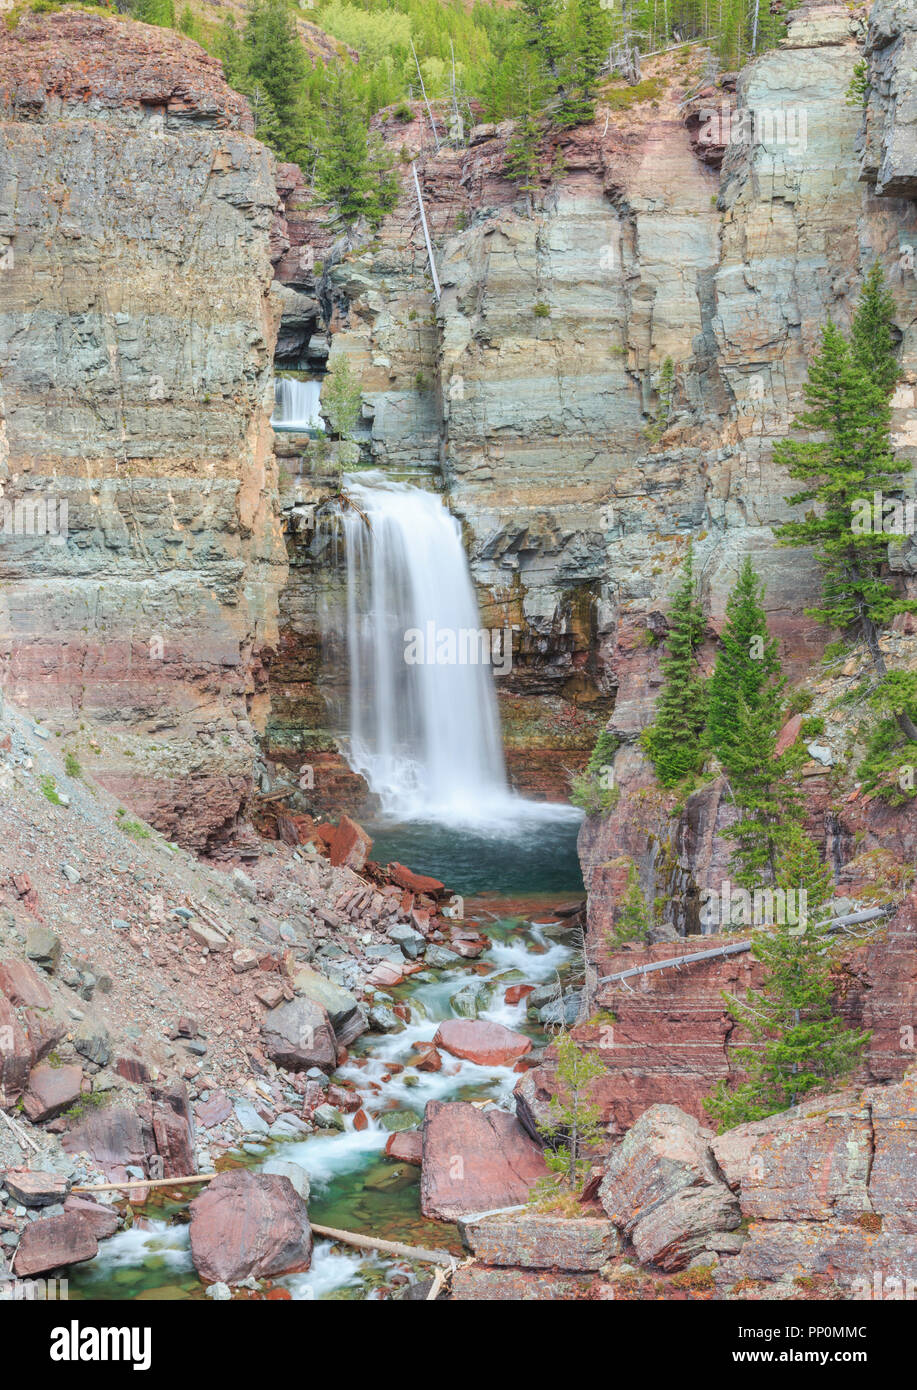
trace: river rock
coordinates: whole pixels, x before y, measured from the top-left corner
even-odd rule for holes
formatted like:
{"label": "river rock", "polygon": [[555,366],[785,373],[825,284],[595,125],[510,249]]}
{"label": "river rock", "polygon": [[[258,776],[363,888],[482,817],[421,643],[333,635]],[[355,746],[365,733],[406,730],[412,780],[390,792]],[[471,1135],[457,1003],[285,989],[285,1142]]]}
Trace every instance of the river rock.
{"label": "river rock", "polygon": [[574,1271],[598,1270],[623,1249],[618,1231],[610,1221],[592,1217],[568,1218],[538,1214],[524,1210],[519,1211],[466,1216],[459,1221],[459,1228],[464,1244],[480,1262],[489,1265]]}
{"label": "river rock", "polygon": [[262,1041],[266,1052],[272,1061],[290,1071],[304,1071],[316,1066],[327,1072],[333,1070],[337,1062],[337,1045],[334,1032],[325,1009],[310,999],[301,998],[286,1002],[268,1013],[262,1024]]}
{"label": "river rock", "polygon": [[14,1274],[23,1278],[44,1274],[63,1267],[93,1259],[98,1252],[98,1242],[89,1223],[77,1214],[70,1212],[62,1215],[50,1216],[29,1223],[22,1231],[12,1266]]}
{"label": "river rock", "polygon": [[6,1169],[0,1176],[0,1181],[16,1201],[29,1208],[49,1206],[64,1201],[70,1189],[70,1181],[61,1174],[25,1168]]}
{"label": "river rock", "polygon": [[392,1133],[385,1146],[386,1155],[397,1160],[410,1163],[420,1167],[422,1163],[423,1145],[423,1138],[420,1130],[415,1129]]}
{"label": "river rock", "polygon": [[263,1164],[261,1170],[262,1174],[270,1176],[278,1176],[287,1178],[303,1201],[308,1202],[310,1191],[310,1180],[306,1169],[294,1161],[278,1157],[271,1157]]}
{"label": "river rock", "polygon": [[668,1271],[680,1270],[705,1248],[707,1239],[713,1232],[733,1230],[742,1221],[738,1201],[719,1175],[710,1148],[712,1132],[702,1128],[697,1120],[672,1105],[655,1105],[647,1109],[609,1156],[598,1196],[609,1218],[631,1241],[641,1262],[651,1262]]}
{"label": "river rock", "polygon": [[443,892],[444,884],[432,877],[416,874],[405,866],[395,862],[388,866],[388,873],[392,882],[414,894],[421,895],[425,894],[431,897],[436,897]]}
{"label": "river rock", "polygon": [[480,1020],[459,1020],[445,1020],[439,1027],[433,1040],[434,1044],[452,1055],[471,1061],[483,1066],[497,1066],[510,1065],[531,1050],[532,1043],[530,1039],[499,1024]]}
{"label": "river rock", "polygon": [[311,1262],[312,1238],[306,1205],[287,1175],[255,1174],[241,1169],[219,1174],[189,1206],[192,1261],[201,1278],[208,1283],[238,1284],[249,1278],[269,1278],[308,1269]]}
{"label": "river rock", "polygon": [[438,945],[434,944],[427,947],[424,957],[425,966],[435,969],[443,969],[456,968],[462,965],[462,958],[454,952]]}
{"label": "river rock", "polygon": [[423,1156],[421,1194],[422,1213],[431,1219],[454,1220],[469,1213],[525,1203],[532,1186],[548,1172],[542,1149],[529,1138],[513,1116],[495,1108],[483,1111],[467,1102],[428,1102],[423,1127]]}
{"label": "river rock", "polygon": [[339,1046],[346,1047],[367,1030],[367,1021],[355,996],[342,986],[309,967],[302,967],[293,978],[293,987],[295,992],[319,1005],[326,1011]]}
{"label": "river rock", "polygon": [[426,942],[424,937],[412,927],[405,923],[396,923],[387,932],[388,937],[399,946],[404,956],[412,961],[418,958],[423,954],[426,947]]}
{"label": "river rock", "polygon": [[64,1206],[65,1214],[79,1217],[89,1228],[97,1241],[105,1240],[117,1232],[121,1225],[121,1219],[117,1210],[82,1194],[72,1194],[65,1199]]}

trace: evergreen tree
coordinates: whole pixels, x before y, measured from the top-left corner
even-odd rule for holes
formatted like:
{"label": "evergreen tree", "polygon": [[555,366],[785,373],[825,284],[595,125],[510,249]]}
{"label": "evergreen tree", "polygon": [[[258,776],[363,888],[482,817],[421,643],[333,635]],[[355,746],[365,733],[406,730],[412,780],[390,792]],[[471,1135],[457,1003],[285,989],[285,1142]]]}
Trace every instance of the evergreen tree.
{"label": "evergreen tree", "polygon": [[[869,649],[874,668],[883,681],[888,674],[877,631],[899,612],[917,610],[917,602],[898,599],[884,575],[888,540],[880,530],[859,524],[863,508],[876,493],[899,491],[907,468],[895,460],[890,443],[890,395],[894,383],[890,331],[891,300],[885,295],[880,272],[872,272],[854,319],[852,347],[831,320],[824,327],[820,349],[811,361],[805,395],[809,409],[796,417],[795,428],[809,432],[805,440],[784,442],[774,449],[774,459],[807,486],[786,500],[792,504],[815,501],[821,509],[778,528],[778,537],[789,546],[814,546],[823,574],[822,602],[808,613],[837,628],[858,627]],[[900,727],[908,739],[917,741],[917,728],[907,708],[894,712]]]}
{"label": "evergreen tree", "polygon": [[858,1066],[870,1034],[847,1029],[832,1008],[831,962],[828,941],[817,924],[830,893],[830,881],[811,840],[800,827],[783,849],[778,872],[778,886],[807,893],[806,921],[786,921],[757,933],[751,951],[767,972],[760,990],[749,991],[744,1002],[724,994],[731,1016],[749,1032],[753,1045],[738,1049],[735,1055],[746,1073],[744,1081],[734,1088],[723,1080],[704,1104],[721,1130],[766,1117],[800,1102],[814,1090],[838,1083]]}
{"label": "evergreen tree", "polygon": [[214,41],[214,52],[222,63],[227,82],[238,91],[242,91],[246,82],[248,67],[247,53],[241,35],[237,29],[233,16],[229,15],[224,20]]}
{"label": "evergreen tree", "polygon": [[140,0],[136,13],[136,18],[143,22],[160,27],[175,27],[175,14],[173,0]]}
{"label": "evergreen tree", "polygon": [[248,14],[245,33],[245,46],[248,58],[248,79],[252,84],[259,83],[270,99],[280,133],[272,147],[281,158],[295,159],[301,146],[297,120],[306,76],[306,61],[292,14],[284,0],[255,0]]}
{"label": "evergreen tree", "polygon": [[879,384],[889,396],[895,387],[900,371],[897,359],[893,329],[895,306],[893,297],[885,282],[880,261],[874,261],[866,277],[861,297],[852,323],[852,341],[854,356],[873,381]]}
{"label": "evergreen tree", "polygon": [[769,635],[763,603],[763,591],[750,558],[746,556],[737,581],[727,601],[725,617],[715,669],[708,686],[707,738],[710,746],[728,771],[730,747],[738,733],[738,710],[742,701],[753,716],[762,702],[765,692],[770,696],[782,685],[776,640]]}
{"label": "evergreen tree", "polygon": [[697,649],[703,637],[705,626],[703,611],[696,599],[692,552],[690,548],[682,572],[682,582],[674,597],[666,642],[666,655],[661,662],[664,684],[658,701],[655,721],[643,734],[641,741],[664,787],[673,787],[700,767],[702,755],[701,735],[705,724],[705,689],[697,667]]}
{"label": "evergreen tree", "polygon": [[558,125],[567,128],[594,120],[598,76],[610,50],[611,34],[607,13],[599,0],[568,0],[560,27],[563,55],[556,68],[561,90],[560,100],[555,116]]}
{"label": "evergreen tree", "polygon": [[346,224],[352,225],[364,216],[375,227],[398,200],[398,183],[390,162],[378,144],[368,139],[366,124],[353,100],[344,73],[339,69],[332,81],[325,108],[325,126],[319,142],[319,157],[316,172],[316,184],[320,195],[336,205],[339,215]]}
{"label": "evergreen tree", "polygon": [[781,720],[777,685],[772,684],[760,692],[757,705],[752,709],[741,697],[734,709],[735,729],[727,749],[727,760],[724,765],[740,816],[724,833],[735,845],[731,861],[731,869],[740,885],[751,889],[760,885],[764,878],[775,883],[779,856],[788,839],[794,837],[796,820],[800,814],[798,793],[792,780],[793,750],[789,750],[779,759],[775,757],[776,736]]}
{"label": "evergreen tree", "polygon": [[627,942],[636,941],[644,944],[648,943],[651,921],[645,897],[640,884],[639,872],[635,863],[631,860],[628,868],[627,887],[620,911],[612,929],[607,935],[607,944],[610,950],[615,951]]}
{"label": "evergreen tree", "polygon": [[600,1143],[604,1136],[598,1106],[588,1100],[589,1082],[605,1074],[605,1066],[589,1052],[580,1049],[570,1034],[564,1033],[556,1042],[558,1091],[549,1102],[549,1118],[537,1128],[555,1146],[545,1152],[545,1157],[548,1168],[564,1180],[571,1191],[579,1191],[588,1170],[589,1160],[584,1151]]}

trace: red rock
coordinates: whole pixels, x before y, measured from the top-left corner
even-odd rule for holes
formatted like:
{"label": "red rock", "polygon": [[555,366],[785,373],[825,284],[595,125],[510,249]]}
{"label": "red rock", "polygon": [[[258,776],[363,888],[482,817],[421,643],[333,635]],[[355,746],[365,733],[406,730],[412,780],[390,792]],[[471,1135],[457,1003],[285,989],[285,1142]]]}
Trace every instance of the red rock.
{"label": "red rock", "polygon": [[267,1301],[292,1301],[292,1296],[291,1291],[281,1286],[277,1286],[268,1290],[265,1297]]}
{"label": "red rock", "polygon": [[429,932],[430,926],[430,914],[428,910],[416,907],[413,907],[410,914],[413,926],[420,932],[425,935]]}
{"label": "red rock", "polygon": [[18,1277],[27,1277],[46,1273],[61,1267],[93,1259],[98,1252],[98,1244],[90,1223],[77,1214],[71,1213],[40,1219],[27,1225],[22,1232],[12,1265],[13,1271]]}
{"label": "red rock", "polygon": [[167,1089],[156,1089],[152,1091],[151,1117],[155,1146],[161,1162],[161,1176],[167,1178],[197,1173],[192,1117],[187,1094],[183,1084]]}
{"label": "red rock", "polygon": [[311,1262],[312,1240],[306,1205],[287,1177],[254,1173],[241,1169],[219,1174],[189,1206],[192,1261],[203,1281],[236,1284],[250,1277],[263,1278],[307,1270]]}
{"label": "red rock", "polygon": [[368,1128],[369,1120],[364,1110],[361,1108],[354,1113],[353,1124],[354,1131],[360,1132],[364,1131]]}
{"label": "red rock", "polygon": [[364,867],[372,847],[372,840],[358,824],[345,815],[341,819],[330,845],[330,858],[332,865],[348,867],[359,873]]}
{"label": "red rock", "polygon": [[47,986],[28,962],[14,958],[0,962],[0,990],[11,1004],[28,1006],[43,1009],[51,1009],[53,1002]]}
{"label": "red rock", "polygon": [[800,733],[803,720],[802,714],[794,714],[779,731],[774,750],[774,756],[778,757],[788,750],[796,741]]}
{"label": "red rock", "polygon": [[453,1019],[441,1023],[432,1042],[452,1055],[486,1066],[510,1065],[520,1057],[531,1050],[532,1044],[530,1039],[499,1024],[480,1020]]}
{"label": "red rock", "polygon": [[488,943],[484,938],[469,939],[465,938],[457,938],[453,935],[449,944],[449,948],[464,958],[474,959],[481,955]]}
{"label": "red rock", "polygon": [[506,1004],[511,1006],[519,1003],[534,991],[534,986],[518,984],[507,988],[504,998]]}
{"label": "red rock", "polygon": [[135,1084],[144,1085],[150,1082],[150,1075],[148,1067],[141,1059],[131,1056],[122,1056],[117,1059],[115,1066],[115,1071],[125,1079]]}
{"label": "red rock", "polygon": [[257,986],[254,992],[256,997],[263,1005],[269,1009],[274,1009],[282,1002],[284,997],[283,990],[275,985],[267,984]]}
{"label": "red rock", "polygon": [[386,1155],[403,1162],[411,1163],[416,1166],[422,1166],[423,1142],[422,1133],[418,1130],[393,1133],[386,1142],[385,1151]]}
{"label": "red rock", "polygon": [[61,1174],[48,1172],[27,1168],[13,1168],[5,1170],[2,1174],[2,1183],[16,1201],[29,1208],[52,1205],[63,1201],[69,1191],[70,1181]]}
{"label": "red rock", "polygon": [[429,1045],[415,1055],[412,1063],[418,1071],[437,1072],[442,1069],[442,1059],[435,1046]]}
{"label": "red rock", "polygon": [[432,877],[419,875],[413,872],[405,866],[396,862],[388,865],[388,873],[392,882],[414,894],[427,894],[436,897],[444,891],[444,884]]}
{"label": "red rock", "polygon": [[86,1151],[111,1181],[123,1178],[127,1166],[138,1166],[145,1171],[153,1150],[152,1128],[149,1122],[135,1110],[118,1107],[89,1111],[61,1140],[64,1149],[72,1154]]}
{"label": "red rock", "polygon": [[118,1211],[81,1194],[69,1195],[64,1202],[65,1214],[79,1217],[89,1228],[97,1241],[105,1239],[116,1233],[121,1224]]}
{"label": "red rock", "polygon": [[430,1101],[426,1108],[422,1137],[423,1157],[421,1184],[421,1210],[430,1219],[453,1220],[470,1213],[526,1203],[531,1187],[548,1172],[541,1147],[533,1142],[512,1115],[495,1108],[483,1111],[465,1102],[446,1103]]}
{"label": "red rock", "polygon": [[53,1118],[76,1103],[81,1097],[82,1069],[77,1065],[53,1067],[43,1063],[32,1069],[29,1079],[29,1086],[23,1098],[23,1111],[33,1123],[40,1123]]}
{"label": "red rock", "polygon": [[205,1128],[209,1129],[223,1122],[233,1114],[233,1107],[225,1093],[221,1090],[216,1090],[208,1097],[207,1101],[199,1102],[195,1108],[195,1117],[198,1123]]}
{"label": "red rock", "polygon": [[403,971],[399,968],[386,962],[379,962],[366,979],[366,984],[371,987],[390,987],[399,984],[403,978]]}
{"label": "red rock", "polygon": [[314,839],[328,847],[332,844],[338,828],[332,824],[324,822],[320,822],[315,825],[314,830]]}
{"label": "red rock", "polygon": [[0,993],[0,1104],[11,1105],[27,1087],[30,1069],[34,1060],[29,1040],[20,1025],[12,1007],[4,995]]}
{"label": "red rock", "polygon": [[330,1085],[327,1091],[326,1096],[327,1102],[346,1113],[354,1113],[360,1109],[360,1096],[355,1092],[336,1085]]}
{"label": "red rock", "polygon": [[54,1018],[53,1014],[36,1008],[24,1008],[21,1015],[32,1051],[33,1064],[37,1064],[41,1060],[58,1045],[65,1036],[67,1031],[66,1026]]}
{"label": "red rock", "polygon": [[411,1013],[408,1005],[398,1003],[393,1005],[392,1011],[401,1019],[406,1022],[410,1022]]}

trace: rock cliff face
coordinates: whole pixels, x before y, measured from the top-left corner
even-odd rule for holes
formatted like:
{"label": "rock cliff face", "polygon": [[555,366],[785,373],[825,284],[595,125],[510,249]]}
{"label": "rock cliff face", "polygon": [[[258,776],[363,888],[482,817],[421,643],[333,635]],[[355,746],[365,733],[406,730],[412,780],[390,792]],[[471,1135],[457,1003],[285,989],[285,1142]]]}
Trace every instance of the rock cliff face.
{"label": "rock cliff face", "polygon": [[[58,722],[89,715],[107,725],[97,769],[104,782],[163,830],[198,848],[210,848],[232,832],[250,784],[255,742],[265,716],[267,667],[277,639],[277,592],[287,569],[276,511],[269,382],[280,307],[272,291],[269,234],[276,203],[272,157],[254,138],[247,103],[227,87],[218,63],[173,32],[74,11],[25,18],[12,33],[0,33],[0,244],[2,477],[4,513],[13,515],[1,539],[0,673],[12,696]],[[66,513],[64,525],[16,521],[23,509],[49,498]]]}
{"label": "rock cliff face", "polygon": [[[331,359],[347,354],[364,383],[366,455],[383,468],[440,483],[463,524],[485,624],[516,626],[513,672],[498,681],[509,760],[520,786],[562,795],[567,768],[582,760],[612,708],[614,729],[629,742],[649,720],[658,686],[658,637],[678,564],[693,536],[714,636],[741,557],[750,552],[768,587],[770,618],[791,676],[803,676],[828,637],[802,614],[816,581],[811,561],[776,550],[771,527],[786,518],[787,479],[771,464],[772,449],[800,404],[807,360],[827,313],[847,322],[865,266],[881,258],[900,306],[904,382],[896,400],[896,431],[905,457],[914,453],[917,285],[907,251],[917,236],[917,218],[908,183],[912,99],[905,83],[912,22],[902,6],[879,5],[866,46],[874,83],[862,156],[857,146],[864,113],[847,96],[865,35],[846,6],[821,2],[793,15],[786,44],[745,67],[737,83],[701,89],[700,59],[660,60],[658,100],[610,112],[545,148],[543,185],[532,203],[502,177],[507,130],[477,126],[468,149],[432,151],[420,120],[383,130],[391,146],[413,155],[428,141],[419,166],[443,293],[435,305],[412,182],[372,246],[362,251],[323,245],[319,295],[332,330]],[[667,358],[675,374],[668,419],[659,394]],[[913,548],[895,561],[913,587]]]}

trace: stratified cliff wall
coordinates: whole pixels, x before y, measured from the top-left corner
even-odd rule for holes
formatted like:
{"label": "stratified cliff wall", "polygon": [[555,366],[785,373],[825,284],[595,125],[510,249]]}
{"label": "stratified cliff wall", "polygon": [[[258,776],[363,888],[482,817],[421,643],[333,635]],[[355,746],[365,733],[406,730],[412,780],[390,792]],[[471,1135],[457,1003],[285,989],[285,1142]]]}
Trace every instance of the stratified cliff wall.
{"label": "stratified cliff wall", "polygon": [[[917,441],[914,259],[917,219],[907,180],[913,149],[912,93],[906,74],[914,23],[905,6],[878,5],[870,34],[845,4],[817,3],[793,14],[785,44],[748,65],[735,81],[703,89],[703,54],[669,55],[646,67],[659,80],[657,97],[618,111],[600,105],[597,120],[545,146],[542,186],[532,201],[501,176],[509,128],[476,127],[467,149],[433,151],[421,118],[383,127],[391,149],[417,154],[443,295],[435,305],[411,179],[401,202],[369,247],[319,247],[332,360],[346,352],[364,382],[367,451],[383,469],[439,479],[463,524],[485,623],[517,626],[513,670],[498,682],[510,766],[522,788],[562,796],[566,767],[581,762],[613,708],[613,729],[629,744],[649,720],[658,688],[658,639],[678,566],[693,539],[713,638],[742,557],[750,553],[766,584],[769,615],[791,678],[807,674],[829,636],[803,615],[818,580],[812,560],[777,549],[771,528],[788,517],[788,481],[771,458],[800,404],[808,360],[827,315],[847,325],[865,268],[881,259],[898,303],[903,381],[895,402],[895,432],[903,457],[913,457]],[[865,43],[876,77],[866,119],[847,94]],[[675,383],[667,427],[659,430],[661,372],[671,358]],[[904,583],[914,586],[914,544],[894,558]],[[307,630],[310,599],[297,600],[294,582],[286,601]]]}
{"label": "stratified cliff wall", "polygon": [[[272,285],[269,234],[277,201],[273,158],[253,137],[248,104],[225,84],[219,62],[171,31],[74,11],[24,18],[12,32],[0,30],[0,402],[3,446],[0,470],[5,501],[13,504],[13,534],[0,538],[0,674],[7,690],[34,713],[60,721],[88,715],[105,726],[93,771],[159,828],[198,848],[212,848],[236,830],[241,805],[250,790],[257,735],[266,713],[266,668],[277,640],[277,592],[287,572],[278,516],[270,415],[272,362],[280,309]],[[43,498],[65,502],[67,537],[20,534],[14,502]]]}

